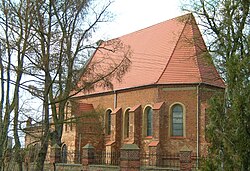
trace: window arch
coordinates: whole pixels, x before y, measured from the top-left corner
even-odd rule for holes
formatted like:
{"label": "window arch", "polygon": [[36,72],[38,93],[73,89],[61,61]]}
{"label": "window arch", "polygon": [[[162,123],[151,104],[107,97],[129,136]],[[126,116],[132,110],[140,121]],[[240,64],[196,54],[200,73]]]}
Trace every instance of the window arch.
{"label": "window arch", "polygon": [[68,131],[68,128],[69,124],[68,124],[70,116],[71,110],[70,102],[68,102],[70,101],[66,102],[65,109],[65,121],[64,119],[65,123],[64,126],[65,124],[65,131]]}
{"label": "window arch", "polygon": [[67,146],[68,145],[64,144],[63,145],[61,148],[61,155],[62,163],[67,163]]}
{"label": "window arch", "polygon": [[184,120],[185,120],[184,116],[185,118],[184,111],[184,106],[178,103],[173,105],[172,106],[170,110],[170,126],[171,124],[170,128],[171,128],[170,132],[171,136],[177,136],[181,137],[185,135],[184,129],[185,125]]}
{"label": "window arch", "polygon": [[129,116],[129,112],[130,108],[129,108],[125,110],[124,115],[123,122],[124,138],[128,138],[129,136],[129,130],[130,124],[129,119],[130,121]]}
{"label": "window arch", "polygon": [[151,106],[147,106],[144,110],[144,132],[145,136],[152,136],[153,134],[153,110]]}
{"label": "window arch", "polygon": [[106,135],[110,135],[111,133],[111,116],[112,110],[110,109],[108,109],[105,114],[105,133]]}

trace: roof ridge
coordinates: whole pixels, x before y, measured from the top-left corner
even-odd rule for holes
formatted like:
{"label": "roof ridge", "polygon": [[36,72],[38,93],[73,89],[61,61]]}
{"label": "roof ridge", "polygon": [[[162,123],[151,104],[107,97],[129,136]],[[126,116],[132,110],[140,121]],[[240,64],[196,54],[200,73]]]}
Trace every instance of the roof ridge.
{"label": "roof ridge", "polygon": [[[188,20],[187,19],[180,34],[177,41],[176,42],[176,43],[170,56],[168,61],[167,61],[166,65],[161,74],[157,80],[154,84],[157,84],[166,70],[171,60],[174,53],[179,42],[182,35],[187,24]],[[191,14],[187,14],[185,15],[189,15]]]}
{"label": "roof ridge", "polygon": [[[195,60],[197,64],[198,71],[199,77],[200,82],[203,82],[202,73],[201,75],[200,65],[199,67],[200,63],[198,59],[200,57],[197,55],[197,58],[196,56]],[[193,19],[189,22],[191,22],[191,28],[193,33],[191,34],[195,35],[194,24],[198,27],[196,22],[192,14],[191,18]],[[192,36],[192,38],[194,42],[194,47],[197,54],[198,48],[197,50],[198,47],[197,46],[197,38],[194,37],[196,36]],[[204,43],[205,46],[205,43],[203,39],[201,34],[200,33],[198,28],[199,39],[200,38],[201,38],[203,43]],[[192,23],[193,22],[195,23]],[[205,47],[206,49],[206,46]]]}
{"label": "roof ridge", "polygon": [[140,31],[145,30],[149,28],[154,27],[160,24],[162,24],[168,22],[172,20],[178,20],[179,18],[183,18],[183,17],[188,16],[193,13],[185,13],[187,14],[183,14],[183,15],[168,19],[157,23],[143,28],[133,31],[123,35],[119,36],[115,38],[110,39],[112,40],[113,39],[117,39],[118,37],[118,39],[128,35],[131,34],[137,33],[138,32],[142,32]]}

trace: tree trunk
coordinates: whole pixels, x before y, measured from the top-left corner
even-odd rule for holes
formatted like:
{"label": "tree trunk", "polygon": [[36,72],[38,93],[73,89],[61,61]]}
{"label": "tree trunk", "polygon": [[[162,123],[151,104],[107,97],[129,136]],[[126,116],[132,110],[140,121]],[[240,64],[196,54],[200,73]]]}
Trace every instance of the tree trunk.
{"label": "tree trunk", "polygon": [[41,140],[42,145],[41,143],[41,147],[38,153],[38,156],[36,162],[36,166],[35,170],[38,171],[43,171],[44,169],[44,160],[45,162],[48,146],[48,140],[45,135],[44,139],[45,138],[42,142]]}
{"label": "tree trunk", "polygon": [[[44,107],[44,121],[42,122],[43,126],[42,125],[44,132],[42,133],[41,142],[41,146],[39,151],[38,154],[36,162],[36,171],[43,171],[44,169],[44,162],[46,158],[48,148],[49,136],[49,109],[48,100],[48,96],[45,96]],[[48,94],[46,93],[48,89],[49,88],[45,88],[45,94]],[[45,87],[49,87],[48,84],[45,84]]]}

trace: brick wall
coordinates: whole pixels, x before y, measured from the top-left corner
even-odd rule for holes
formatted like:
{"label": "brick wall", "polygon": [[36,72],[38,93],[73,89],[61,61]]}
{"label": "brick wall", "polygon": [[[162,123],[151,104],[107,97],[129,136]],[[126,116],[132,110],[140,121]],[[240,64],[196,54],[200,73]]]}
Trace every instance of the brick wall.
{"label": "brick wall", "polygon": [[213,95],[218,95],[224,96],[224,89],[220,89],[209,86],[201,86],[200,93],[200,110],[201,112],[199,120],[200,122],[199,126],[200,130],[200,137],[199,135],[200,144],[199,142],[200,146],[199,149],[201,154],[203,155],[207,155],[208,146],[208,142],[206,142],[206,138],[205,134],[206,124],[208,124],[208,114],[207,116],[206,110],[209,106],[209,99],[211,99]]}
{"label": "brick wall", "polygon": [[[142,109],[148,104],[152,105],[157,99],[157,92],[158,92],[157,88],[150,88],[145,91],[145,90],[126,91],[122,93],[117,93],[117,108],[122,108],[122,115],[124,111],[128,107],[132,108],[137,105],[141,105]],[[104,110],[109,108],[113,111],[115,111],[114,104],[114,93],[110,94],[104,95],[79,100],[79,102],[84,103],[93,104],[94,108],[97,109],[102,109]],[[123,122],[122,117],[119,117],[118,119],[120,127],[117,127],[118,134],[121,135],[120,138],[120,142],[119,144],[123,144],[122,128]],[[110,137],[108,136],[107,135],[103,144],[104,145],[110,141]],[[91,142],[96,149],[100,148],[95,145],[96,143],[91,141]],[[118,145],[120,146],[116,148],[120,148],[121,145]],[[137,130],[139,130],[138,127]]]}
{"label": "brick wall", "polygon": [[[165,106],[166,110],[164,114],[164,119],[163,119],[165,123],[161,129],[162,134],[163,134],[162,138],[162,142],[163,148],[165,152],[172,153],[176,153],[185,145],[189,146],[192,151],[196,151],[196,124],[197,102],[197,97],[196,88],[195,86],[191,86],[189,87],[162,87],[159,91],[161,101],[165,101]],[[182,137],[172,137],[170,134],[170,120],[169,122],[170,114],[170,109],[172,105],[177,103],[184,105],[185,121],[184,119],[185,131],[185,135]]]}
{"label": "brick wall", "polygon": [[[207,101],[215,92],[223,90],[213,87],[200,85],[198,95],[197,92],[197,85],[177,85],[171,86],[172,85],[162,86],[148,87],[138,89],[114,92],[109,93],[98,96],[90,96],[87,98],[78,99],[78,102],[83,103],[92,104],[95,109],[110,109],[114,111],[121,107],[121,116],[117,117],[116,122],[119,126],[116,127],[116,137],[118,137],[117,141],[118,146],[116,146],[117,149],[125,143],[137,142],[138,146],[140,146],[143,151],[148,151],[148,145],[153,141],[160,138],[160,147],[162,152],[171,153],[178,153],[181,148],[186,145],[196,154],[197,138],[197,109],[199,113],[199,126],[200,134],[199,139],[200,143],[199,147],[202,153],[206,153],[205,130],[205,109],[207,106]],[[160,103],[164,101],[163,107],[159,112],[159,125],[155,124],[159,129],[158,137],[144,137],[142,119],[144,108],[148,105],[153,107],[156,103]],[[170,134],[169,118],[171,106],[176,103],[180,103],[184,106],[185,120],[185,137],[171,137]],[[129,140],[123,139],[123,114],[127,108],[131,109],[136,107],[140,108],[132,116],[130,119],[134,119],[135,126],[133,127],[134,133],[130,134],[135,137],[129,137]],[[89,142],[98,149],[105,149],[105,144],[110,141],[112,136],[105,136],[98,140],[96,139],[92,142],[93,137],[90,135],[82,135],[82,145],[86,144]],[[79,126],[77,132],[79,133],[83,132]],[[114,104],[115,92],[116,94],[116,104]],[[70,134],[64,136],[66,139]]]}

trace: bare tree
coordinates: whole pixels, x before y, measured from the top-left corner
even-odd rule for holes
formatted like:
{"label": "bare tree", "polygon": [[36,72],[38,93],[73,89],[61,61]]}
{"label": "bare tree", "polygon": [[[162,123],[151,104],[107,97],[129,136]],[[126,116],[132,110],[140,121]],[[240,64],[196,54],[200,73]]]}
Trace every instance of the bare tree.
{"label": "bare tree", "polygon": [[32,19],[30,11],[32,9],[28,6],[25,6],[23,1],[21,1],[19,6],[16,6],[16,4],[10,1],[1,1],[1,14],[0,18],[1,32],[1,54],[0,58],[1,78],[1,94],[0,117],[0,124],[1,128],[0,135],[0,171],[3,167],[4,156],[6,148],[6,144],[9,128],[10,130],[11,116],[13,112],[13,131],[15,143],[14,147],[16,158],[19,164],[19,170],[22,170],[22,161],[18,160],[20,158],[19,154],[21,146],[18,133],[19,102],[21,85],[21,79],[23,75],[23,71],[25,58],[25,53],[28,49],[29,33],[31,24],[27,21]]}
{"label": "bare tree", "polygon": [[[28,91],[38,98],[42,100],[43,106],[43,133],[41,137],[40,148],[37,158],[37,162],[36,170],[43,170],[43,165],[46,155],[49,143],[61,145],[61,139],[64,121],[64,109],[67,101],[70,96],[73,89],[80,72],[90,78],[78,86],[74,94],[87,89],[93,88],[93,84],[98,83],[103,86],[111,86],[110,79],[113,77],[119,78],[125,73],[129,64],[129,58],[130,52],[129,47],[125,46],[122,42],[117,39],[105,43],[100,46],[95,43],[88,43],[99,23],[108,21],[109,17],[107,10],[111,3],[109,1],[102,6],[95,1],[75,0],[62,1],[58,0],[36,1],[25,1],[28,5],[26,6],[32,6],[32,20],[29,21],[31,26],[30,30],[29,48],[25,52],[25,56],[28,60],[26,64],[29,66],[25,69],[25,73],[33,78],[33,83],[24,84],[24,87],[29,87]],[[118,61],[109,60],[109,68],[103,69],[103,73],[93,74],[92,66],[87,65],[88,54],[89,50],[94,50],[96,49],[103,51],[119,51],[123,54],[123,58]],[[49,125],[53,122],[55,129],[51,130]],[[52,115],[52,121],[49,119]]]}
{"label": "bare tree", "polygon": [[[116,39],[101,44],[97,43],[89,43],[90,39],[97,29],[98,24],[108,21],[110,16],[107,9],[111,4],[110,0],[102,5],[98,2],[93,0],[46,0],[42,1],[38,0],[22,0],[18,2],[9,0],[1,2],[1,14],[0,18],[1,32],[1,56],[0,60],[1,78],[1,94],[0,113],[1,117],[0,124],[1,128],[0,133],[0,171],[3,167],[3,160],[8,131],[10,127],[12,112],[13,114],[13,130],[15,141],[15,150],[18,157],[20,149],[20,142],[18,132],[20,109],[20,93],[26,91],[36,98],[40,99],[43,107],[42,134],[40,138],[40,148],[37,157],[37,162],[36,170],[43,170],[43,165],[48,148],[49,142],[61,145],[61,139],[64,121],[64,109],[67,101],[71,96],[85,90],[89,90],[95,85],[112,87],[110,80],[115,77],[119,80],[127,70],[130,62],[128,58],[131,54],[129,47],[123,44],[120,40]],[[114,52],[119,51],[123,57],[119,61],[108,60],[109,68],[103,68],[101,73],[97,73],[94,69],[100,61],[88,65],[89,51],[97,50],[102,51],[110,51]],[[76,86],[77,80],[82,75],[89,77]],[[52,122],[55,126],[54,130],[49,129]],[[19,161],[19,170],[22,170],[21,161]],[[76,90],[72,93],[73,87]],[[24,74],[25,78],[22,80]]]}

